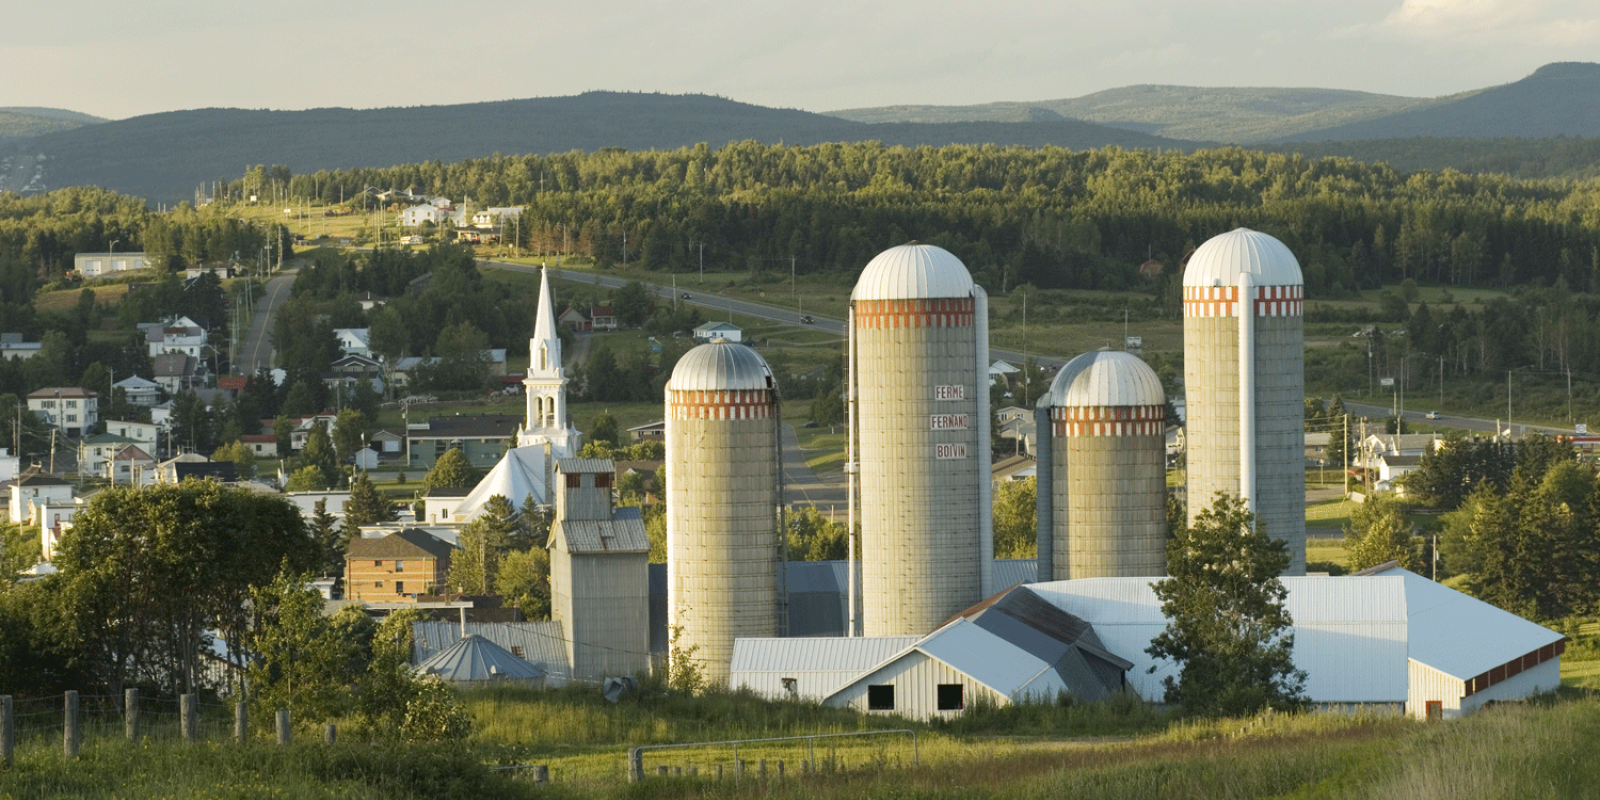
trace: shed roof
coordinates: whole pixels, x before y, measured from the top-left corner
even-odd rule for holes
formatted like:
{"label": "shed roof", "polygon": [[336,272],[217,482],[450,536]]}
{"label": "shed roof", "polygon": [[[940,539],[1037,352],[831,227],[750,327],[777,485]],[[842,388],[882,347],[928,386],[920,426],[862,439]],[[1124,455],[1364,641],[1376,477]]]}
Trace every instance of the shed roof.
{"label": "shed roof", "polygon": [[469,634],[414,667],[414,671],[421,674],[432,674],[448,681],[531,680],[544,678],[545,671],[482,636]]}
{"label": "shed roof", "polygon": [[781,678],[795,678],[797,695],[819,700],[910,647],[921,637],[914,636],[889,637],[746,638],[735,639],[731,662],[731,685],[736,688],[746,686],[764,695],[777,696],[784,691]]}
{"label": "shed roof", "polygon": [[568,553],[647,553],[650,549],[650,543],[638,507],[623,507],[615,510],[611,520],[576,520],[564,519],[557,522],[557,534],[565,544]]}
{"label": "shed roof", "polygon": [[[516,655],[520,651],[522,659],[541,669],[554,681],[571,676],[561,621],[536,621],[508,623],[468,623],[464,626],[467,635],[477,635]],[[461,639],[463,627],[460,623],[430,620],[413,623],[413,664],[421,664]]]}

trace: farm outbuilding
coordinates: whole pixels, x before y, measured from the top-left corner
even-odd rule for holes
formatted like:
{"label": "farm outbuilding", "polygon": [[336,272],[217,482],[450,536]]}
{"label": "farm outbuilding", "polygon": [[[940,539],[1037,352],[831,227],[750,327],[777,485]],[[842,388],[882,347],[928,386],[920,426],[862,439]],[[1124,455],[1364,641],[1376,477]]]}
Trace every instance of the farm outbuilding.
{"label": "farm outbuilding", "polygon": [[460,688],[501,684],[511,684],[539,688],[544,687],[545,671],[481,636],[469,634],[412,669],[418,674],[435,676],[449,684]]}

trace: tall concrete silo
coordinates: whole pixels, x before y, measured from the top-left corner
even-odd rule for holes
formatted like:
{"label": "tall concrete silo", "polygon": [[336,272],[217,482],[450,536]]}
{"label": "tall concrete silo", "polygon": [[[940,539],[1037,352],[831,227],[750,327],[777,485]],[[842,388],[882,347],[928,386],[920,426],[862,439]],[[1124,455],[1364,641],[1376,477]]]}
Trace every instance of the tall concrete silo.
{"label": "tall concrete silo", "polygon": [[912,244],[891,248],[869,261],[858,281],[851,299],[851,398],[853,473],[860,481],[863,631],[866,636],[925,634],[956,613],[990,594],[992,588],[987,321],[987,297],[958,258],[937,246]]}
{"label": "tall concrete silo", "polygon": [[779,394],[769,365],[751,348],[719,339],[692,349],[679,360],[665,389],[666,409],[668,604],[669,626],[679,626],[679,648],[698,646],[695,656],[709,682],[727,683],[735,638],[770,637],[780,635],[782,542],[778,524],[780,451],[778,446]]}
{"label": "tall concrete silo", "polygon": [[1188,503],[1190,521],[1221,491],[1243,498],[1270,535],[1287,543],[1293,559],[1285,574],[1297,575],[1305,572],[1303,376],[1303,277],[1297,259],[1281,241],[1267,234],[1242,228],[1209,239],[1191,255],[1183,279],[1186,399]]}
{"label": "tall concrete silo", "polygon": [[1041,581],[1101,577],[1154,577],[1166,574],[1165,394],[1156,373],[1138,357],[1126,352],[1104,349],[1075,357],[1057,373],[1047,394],[1040,398],[1038,498],[1040,502],[1039,555]]}

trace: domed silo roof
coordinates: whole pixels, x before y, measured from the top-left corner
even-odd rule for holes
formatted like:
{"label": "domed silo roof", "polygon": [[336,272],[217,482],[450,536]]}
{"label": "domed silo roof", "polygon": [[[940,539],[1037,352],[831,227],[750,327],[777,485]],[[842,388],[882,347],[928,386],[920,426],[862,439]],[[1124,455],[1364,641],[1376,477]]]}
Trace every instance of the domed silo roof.
{"label": "domed silo roof", "polygon": [[1062,367],[1053,380],[1049,392],[1039,400],[1053,407],[1129,407],[1164,405],[1165,395],[1158,377],[1152,369],[1138,357],[1123,351],[1102,349],[1077,356]]}
{"label": "domed silo roof", "polygon": [[774,388],[771,369],[762,357],[749,347],[723,339],[718,339],[694,348],[679,359],[666,386],[667,391],[767,390]]}
{"label": "domed silo roof", "polygon": [[1253,273],[1255,286],[1303,286],[1303,275],[1297,259],[1283,243],[1273,236],[1246,228],[1239,228],[1211,238],[1194,251],[1190,257],[1184,274],[1183,285],[1189,287],[1236,286],[1240,273]]}
{"label": "domed silo roof", "polygon": [[972,294],[973,281],[967,268],[957,257],[940,247],[913,243],[890,248],[872,259],[864,269],[852,294],[852,300],[888,300],[967,297]]}

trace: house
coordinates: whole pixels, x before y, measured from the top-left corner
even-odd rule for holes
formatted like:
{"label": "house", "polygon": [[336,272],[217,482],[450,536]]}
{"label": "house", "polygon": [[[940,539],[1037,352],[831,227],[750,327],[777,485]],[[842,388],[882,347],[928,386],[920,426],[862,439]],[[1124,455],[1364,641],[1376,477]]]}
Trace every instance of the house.
{"label": "house", "polygon": [[422,498],[425,519],[421,520],[430,525],[460,524],[467,521],[466,517],[457,511],[473,490],[468,487],[435,487],[427,491]]}
{"label": "house", "polygon": [[613,308],[607,305],[596,305],[590,307],[589,319],[593,330],[609,330],[614,331],[618,329],[618,323]]}
{"label": "house", "polygon": [[284,495],[300,512],[303,518],[310,522],[315,512],[317,502],[322,502],[326,512],[338,520],[343,520],[344,509],[352,494],[348,491],[307,491],[305,492],[289,492]]}
{"label": "house", "polygon": [[1032,411],[1014,405],[1004,407],[995,411],[994,413],[997,424],[1004,426],[1007,423],[1017,419],[1032,419],[1033,415]]}
{"label": "house", "polygon": [[1327,451],[1333,435],[1329,432],[1308,432],[1304,433],[1304,456],[1308,466],[1318,465],[1327,458]]}
{"label": "house", "polygon": [[427,222],[431,222],[437,225],[447,223],[451,216],[446,208],[430,203],[412,206],[401,211],[401,225],[408,228],[420,226]]}
{"label": "house", "polygon": [[74,271],[87,279],[132,270],[144,269],[148,266],[145,253],[141,252],[125,252],[123,253],[77,253],[74,257]]}
{"label": "house", "polygon": [[129,444],[111,456],[112,473],[111,480],[113,484],[145,485],[144,476],[152,471],[157,463],[155,458],[137,444]]}
{"label": "house", "polygon": [[165,325],[148,327],[145,334],[149,355],[153,357],[166,353],[181,353],[197,358],[201,357],[201,349],[207,345],[207,334],[204,328],[197,325]]}
{"label": "house", "polygon": [[665,425],[664,421],[658,421],[630,428],[626,432],[631,434],[635,442],[652,441],[664,441],[664,431]]}
{"label": "house", "polygon": [[84,506],[84,498],[76,498],[62,503],[50,502],[36,502],[30,505],[31,517],[39,527],[42,559],[46,562],[52,561],[65,532],[71,529],[76,515]]}
{"label": "house", "polygon": [[169,394],[175,394],[193,387],[200,379],[199,360],[193,356],[180,353],[164,353],[153,357],[154,378],[156,383]]}
{"label": "house", "polygon": [[98,422],[98,394],[78,387],[47,387],[30,393],[27,397],[28,408],[48,425],[70,436],[82,436],[94,431]]}
{"label": "house", "polygon": [[1361,443],[1361,465],[1370,468],[1377,468],[1379,455],[1400,455],[1421,456],[1439,446],[1444,441],[1442,436],[1435,434],[1369,434]]}
{"label": "house", "polygon": [[340,352],[349,355],[356,355],[368,358],[372,355],[370,344],[370,328],[336,328],[334,332]]}
{"label": "house", "polygon": [[1421,456],[1411,455],[1383,454],[1378,457],[1378,478],[1380,482],[1389,482],[1415,471],[1420,468]]}
{"label": "house", "polygon": [[215,461],[196,453],[182,453],[172,458],[155,465],[147,482],[166,483],[179,483],[186,478],[210,479],[230,484],[237,479],[235,463],[227,461]]}
{"label": "house", "polygon": [[10,448],[0,447],[0,485],[5,485],[6,482],[13,481],[17,478],[20,472],[20,457],[9,453]]}
{"label": "house", "polygon": [[483,230],[490,230],[495,228],[503,222],[515,220],[519,218],[522,211],[521,207],[494,207],[474,212],[471,217],[471,223],[473,227]]}
{"label": "house", "polygon": [[108,477],[112,471],[113,457],[127,447],[138,444],[134,439],[109,432],[94,435],[81,440],[78,449],[78,468],[81,473],[101,477]]}
{"label": "house", "polygon": [[146,423],[133,421],[107,420],[104,424],[105,432],[130,439],[134,442],[143,446],[152,447],[158,444],[161,433],[161,427],[153,423]]}
{"label": "house", "polygon": [[350,541],[346,549],[345,594],[347,599],[371,603],[415,603],[420,594],[431,594],[447,583],[447,576],[453,547],[417,528],[408,528],[378,539],[357,538]]}
{"label": "house", "polygon": [[383,457],[392,458],[403,453],[406,439],[403,431],[384,429],[372,434],[369,438],[369,442]]}
{"label": "house", "polygon": [[1018,455],[1003,459],[993,464],[991,468],[991,479],[994,484],[1011,481],[1019,481],[1037,477],[1037,461],[1032,455]]}
{"label": "house", "polygon": [[696,341],[711,341],[719,338],[736,343],[742,341],[742,329],[730,322],[706,322],[696,327],[693,331],[693,336]]}
{"label": "house", "polygon": [[71,502],[75,494],[73,485],[64,479],[41,471],[36,466],[22,473],[11,484],[8,505],[10,522],[34,524],[39,521],[33,517],[33,507],[41,505],[63,505]]}
{"label": "house", "polygon": [[164,431],[171,431],[171,418],[175,404],[172,398],[150,407],[151,421]]}
{"label": "house", "polygon": [[339,357],[330,366],[330,370],[322,375],[323,382],[331,390],[337,392],[353,392],[359,383],[364,382],[375,392],[382,394],[384,385],[382,365],[371,357],[354,354],[347,354]]}
{"label": "house", "polygon": [[1020,375],[1021,369],[1002,360],[996,360],[988,368],[989,385],[994,385],[998,382],[1009,386],[1013,376]]}
{"label": "house", "polygon": [[356,295],[356,300],[363,311],[369,312],[375,307],[386,303],[386,299],[369,291],[364,291]]}
{"label": "house", "polygon": [[565,325],[575,332],[588,332],[592,330],[592,323],[580,312],[569,306],[557,316],[556,323]]}
{"label": "house", "polygon": [[23,333],[0,333],[0,356],[11,360],[31,358],[42,350],[42,342],[29,342],[23,341]]}
{"label": "house", "polygon": [[139,406],[146,407],[154,406],[158,401],[158,397],[161,387],[158,383],[136,375],[112,384],[113,390],[122,389],[129,403]]}
{"label": "house", "polygon": [[497,463],[523,422],[522,415],[464,415],[460,416],[432,416],[424,423],[414,423],[407,427],[410,449],[408,468],[424,470],[431,468],[440,455],[452,448],[459,448],[474,468],[488,468]]}
{"label": "house", "polygon": [[245,434],[240,436],[240,441],[249,448],[252,453],[257,459],[278,457],[277,446],[277,436],[273,434]]}

